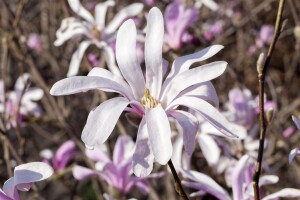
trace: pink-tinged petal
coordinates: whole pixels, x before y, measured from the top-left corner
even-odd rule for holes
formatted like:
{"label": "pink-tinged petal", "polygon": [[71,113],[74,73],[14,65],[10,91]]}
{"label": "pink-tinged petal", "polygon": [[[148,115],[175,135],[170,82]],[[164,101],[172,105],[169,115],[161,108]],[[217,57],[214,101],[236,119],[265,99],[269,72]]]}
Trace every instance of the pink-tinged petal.
{"label": "pink-tinged petal", "polygon": [[86,50],[92,43],[91,41],[85,41],[81,42],[77,49],[73,54],[70,62],[69,69],[67,75],[67,77],[73,76],[77,74],[78,74],[79,69],[81,61]]}
{"label": "pink-tinged petal", "polygon": [[279,181],[279,177],[275,175],[265,175],[261,177],[259,181],[259,187],[266,186],[264,185],[269,185],[277,183]]}
{"label": "pink-tinged petal", "polygon": [[[85,152],[88,157],[92,160],[96,162],[97,162],[98,167],[96,168],[102,171],[103,167],[108,163],[111,162],[110,157],[109,159],[107,150],[104,145],[100,145],[102,146],[98,146],[92,149],[90,149],[86,148]],[[102,167],[100,168],[99,169],[99,165],[100,163]]]}
{"label": "pink-tinged petal", "polygon": [[86,76],[74,76],[76,77],[71,77],[63,79],[55,83],[52,87],[50,91],[50,94],[56,96],[66,95],[73,94],[81,92],[85,92],[89,90],[98,89],[108,92],[116,92],[121,94],[127,98],[129,99],[133,99],[131,93],[132,92],[127,90],[126,86],[123,86],[113,80],[105,78],[100,77]]}
{"label": "pink-tinged petal", "polygon": [[29,73],[25,73],[21,75],[16,81],[15,85],[14,86],[14,90],[16,91],[20,91],[21,93],[24,89],[27,83],[30,79],[31,77]]}
{"label": "pink-tinged petal", "polygon": [[187,112],[176,110],[178,111],[171,112],[170,115],[174,117],[178,122],[182,128],[183,130],[183,141],[185,150],[190,156],[193,152],[195,147],[195,139],[199,126],[197,119],[191,114]]}
{"label": "pink-tinged petal", "polygon": [[57,170],[65,168],[67,164],[75,155],[75,151],[76,145],[74,141],[70,140],[68,140],[60,146],[60,147],[57,151],[54,158],[54,168]]}
{"label": "pink-tinged petal", "polygon": [[159,103],[155,108],[147,108],[145,113],[145,117],[149,136],[149,139],[152,151],[155,159],[159,164],[164,165],[171,159],[172,153],[173,151],[171,139],[171,131],[170,126],[167,115]]}
{"label": "pink-tinged petal", "polygon": [[234,200],[238,200],[243,199],[243,192],[244,194],[243,187],[244,177],[244,173],[247,168],[249,157],[248,155],[244,155],[238,162],[235,167],[232,174],[232,182],[233,198]]}
{"label": "pink-tinged petal", "polygon": [[136,143],[135,151],[133,155],[133,163],[132,161],[133,170],[134,174],[138,177],[144,177],[148,176],[151,172],[153,168],[153,164],[154,158],[150,145],[148,133],[145,118],[143,118],[141,122],[139,127],[137,136]]}
{"label": "pink-tinged petal", "polygon": [[139,190],[141,192],[145,195],[147,195],[149,192],[149,185],[145,182],[140,182],[142,181],[135,183],[135,185]]}
{"label": "pink-tinged petal", "polygon": [[179,171],[180,168],[182,168],[182,162],[183,146],[183,139],[181,135],[178,135],[176,139],[175,140],[174,142],[173,140],[173,151],[171,159],[176,170],[177,171]]}
{"label": "pink-tinged petal", "polygon": [[14,184],[14,177],[9,178],[6,182],[5,180],[3,187],[3,192],[9,197],[13,199],[17,199],[19,200],[19,195],[15,185]]}
{"label": "pink-tinged petal", "polygon": [[163,18],[162,14],[158,8],[154,7],[149,11],[146,31],[145,50],[146,75],[146,87],[149,88],[152,96],[157,99],[159,98],[162,81],[162,51],[164,32],[164,25]]}
{"label": "pink-tinged petal", "polygon": [[74,166],[72,170],[72,173],[75,179],[78,180],[82,180],[90,177],[94,175],[99,175],[99,173],[94,170],[92,170],[88,168],[80,166]]}
{"label": "pink-tinged petal", "polygon": [[195,53],[183,56],[176,59],[173,63],[171,70],[164,83],[164,87],[176,76],[181,73],[188,70],[192,64],[196,62],[200,62],[205,60],[213,56],[219,52],[220,50],[224,48],[222,45],[213,45],[211,46],[206,48],[202,50]]}
{"label": "pink-tinged petal", "polygon": [[131,87],[135,97],[139,100],[144,95],[145,89],[145,82],[142,70],[137,58],[136,49],[136,33],[137,35],[136,28],[134,22],[130,19],[123,23],[119,30],[117,35],[116,46],[116,58],[121,72],[125,79]]}
{"label": "pink-tinged petal", "polygon": [[91,23],[94,23],[94,19],[90,12],[83,7],[79,0],[68,0],[69,5],[72,10],[78,15],[87,21]]}
{"label": "pink-tinged petal", "polygon": [[38,88],[31,88],[27,90],[23,96],[24,101],[36,101],[41,100],[44,95],[44,93],[42,89]]}
{"label": "pink-tinged petal", "polygon": [[123,21],[127,19],[138,15],[143,9],[143,4],[141,3],[134,3],[122,9],[118,12],[107,26],[105,30],[106,33],[112,33],[116,31],[118,27],[122,24]]}
{"label": "pink-tinged petal", "polygon": [[235,135],[240,133],[236,132],[236,130],[237,130],[235,126],[232,126],[232,124],[226,120],[226,118],[215,108],[212,105],[205,101],[196,97],[186,97],[184,96],[177,99],[173,102],[172,103],[173,106],[180,105],[185,106],[196,111],[204,118],[216,128],[221,132],[227,136],[232,137],[238,137]]}
{"label": "pink-tinged petal", "polygon": [[9,198],[0,188],[0,199],[3,200],[14,200],[10,198]]}
{"label": "pink-tinged petal", "polygon": [[189,87],[194,85],[197,84],[209,81],[219,76],[225,71],[227,64],[227,62],[222,61],[218,61],[216,62],[211,63],[201,66],[197,67],[181,73],[174,77],[169,83],[164,90],[164,92],[162,96],[163,100],[163,102],[170,102],[181,92]]}
{"label": "pink-tinged petal", "polygon": [[263,200],[277,200],[281,198],[295,198],[300,197],[300,190],[298,189],[290,188],[286,188],[284,189],[283,189],[277,192],[267,196],[262,199]]}
{"label": "pink-tinged petal", "polygon": [[115,58],[115,54],[113,50],[110,46],[106,45],[105,47],[104,45],[104,49],[103,47],[105,57],[107,64],[108,69],[114,74],[120,77],[122,77],[122,76],[118,67],[116,64]]}
{"label": "pink-tinged petal", "polygon": [[296,148],[292,150],[291,151],[289,155],[289,164],[291,164],[291,163],[294,159],[295,157],[300,155],[300,148]]}
{"label": "pink-tinged petal", "polygon": [[119,136],[115,145],[113,155],[113,160],[114,164],[118,166],[129,161],[132,157],[135,144],[131,138],[132,137],[126,136]]}
{"label": "pink-tinged petal", "polygon": [[105,142],[113,130],[121,114],[130,102],[128,100],[122,97],[117,97],[106,101],[100,104],[96,109],[91,112],[90,113],[88,117],[87,122],[83,130],[81,138],[84,143],[88,146],[96,146],[100,145]]}
{"label": "pink-tinged petal", "polygon": [[105,23],[106,15],[108,7],[114,6],[115,5],[115,1],[111,0],[109,0],[107,1],[102,3],[98,3],[95,8],[95,19],[96,23],[100,29],[104,28],[105,27]]}
{"label": "pink-tinged petal", "polygon": [[229,200],[231,199],[227,192],[217,183],[211,178],[208,176],[199,172],[194,171],[182,170],[181,170],[183,177],[184,177],[192,180],[196,182],[194,183],[183,181],[182,180],[183,185],[185,185],[191,187],[192,185],[192,188],[202,190],[220,199],[221,200]]}
{"label": "pink-tinged petal", "polygon": [[204,157],[207,161],[209,166],[215,166],[218,162],[220,158],[221,151],[219,147],[213,138],[213,137],[207,134],[204,134],[202,133],[198,135],[198,142]]}
{"label": "pink-tinged petal", "polygon": [[292,119],[299,130],[300,130],[300,120],[298,119],[294,116],[292,116]]}
{"label": "pink-tinged petal", "polygon": [[[204,195],[208,192],[202,191],[197,191],[199,192],[194,192],[189,195],[191,197],[205,196]],[[187,185],[186,185],[187,187],[189,186]]]}

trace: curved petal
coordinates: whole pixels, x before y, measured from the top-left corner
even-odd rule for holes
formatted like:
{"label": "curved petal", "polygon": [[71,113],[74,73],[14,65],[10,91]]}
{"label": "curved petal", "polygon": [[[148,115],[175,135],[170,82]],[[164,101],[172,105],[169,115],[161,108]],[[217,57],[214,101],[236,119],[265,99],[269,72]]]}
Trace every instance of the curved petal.
{"label": "curved petal", "polygon": [[286,188],[284,189],[283,189],[277,192],[267,196],[262,199],[263,200],[276,200],[280,198],[295,198],[300,197],[300,190],[298,189],[290,188]]}
{"label": "curved petal", "polygon": [[131,87],[135,97],[139,100],[144,95],[145,89],[145,82],[142,70],[137,58],[136,49],[136,28],[134,22],[130,19],[123,23],[119,30],[117,35],[116,46],[116,58],[121,72],[125,79]]}
{"label": "curved petal", "polygon": [[275,175],[265,175],[261,177],[259,181],[259,187],[263,186],[277,183],[279,181],[279,177]]}
{"label": "curved petal", "polygon": [[106,164],[111,162],[111,161],[107,154],[108,154],[107,149],[104,147],[106,147],[103,143],[103,145],[95,147],[94,149],[90,149],[86,148],[85,153],[90,159],[96,162],[97,162],[97,169],[101,171],[102,171],[104,167]]}
{"label": "curved petal", "polygon": [[82,5],[79,0],[68,0],[69,5],[72,10],[78,15],[84,19],[91,23],[94,23],[94,18],[89,11],[85,9]]}
{"label": "curved petal", "polygon": [[299,120],[294,116],[292,116],[292,119],[299,130],[300,130],[300,120]]}
{"label": "curved petal", "polygon": [[74,141],[73,140],[69,140],[65,142],[64,142],[59,148],[56,153],[54,159],[54,167],[56,170],[63,169],[67,164],[75,155],[75,151],[76,145]]}
{"label": "curved petal", "polygon": [[132,161],[133,170],[134,174],[138,177],[143,177],[148,176],[151,172],[153,168],[153,164],[154,158],[150,145],[147,127],[145,118],[143,118],[141,122],[139,127],[137,136],[136,143],[135,151],[133,155],[133,163]]}
{"label": "curved petal", "polygon": [[291,151],[289,155],[289,159],[288,157],[289,161],[289,164],[291,164],[291,163],[294,159],[295,157],[300,155],[300,148],[296,148],[292,150]]}
{"label": "curved petal", "polygon": [[227,62],[222,61],[219,61],[215,62],[200,66],[181,73],[174,77],[169,83],[163,91],[162,98],[164,103],[165,102],[170,102],[181,92],[191,86],[197,84],[209,81],[219,76],[225,71],[227,64]]}
{"label": "curved petal", "polygon": [[127,106],[130,102],[128,100],[122,97],[117,97],[106,101],[100,104],[95,110],[91,111],[88,117],[87,122],[83,130],[81,138],[84,143],[88,146],[96,146],[100,145],[105,142],[113,130],[120,116],[123,111]]}
{"label": "curved petal", "polygon": [[194,189],[203,190],[208,193],[209,193],[218,198],[222,200],[229,200],[231,199],[228,193],[217,183],[211,178],[208,176],[202,173],[194,171],[182,170],[181,170],[183,177],[193,180],[195,183],[190,182],[182,181],[183,185],[194,188]]}
{"label": "curved petal", "polygon": [[208,163],[209,166],[213,166],[217,164],[220,158],[221,151],[219,147],[213,138],[213,137],[207,134],[204,134],[202,133],[198,135],[198,142],[204,157]]}
{"label": "curved petal", "polygon": [[213,56],[219,52],[220,50],[224,48],[224,46],[220,45],[213,45],[211,46],[206,48],[202,50],[195,53],[179,57],[174,61],[170,72],[165,80],[163,88],[176,76],[181,73],[188,70],[192,64],[196,62],[200,62],[209,58]]}
{"label": "curved petal", "polygon": [[19,197],[19,195],[15,185],[14,184],[14,177],[12,177],[10,178],[4,182],[3,188],[3,192],[9,197],[13,199],[19,199],[18,195]]}
{"label": "curved petal", "polygon": [[102,3],[98,3],[95,8],[95,18],[96,24],[100,27],[98,28],[103,29],[105,26],[105,20],[108,7],[114,6],[115,5],[115,1],[113,0],[108,0]]}
{"label": "curved petal", "polygon": [[113,50],[110,46],[106,45],[107,46],[103,46],[105,47],[103,48],[106,61],[108,69],[114,74],[121,77],[121,74],[119,69],[117,65],[116,64],[115,58],[115,54]]}
{"label": "curved petal", "polygon": [[155,108],[147,108],[145,113],[145,117],[147,126],[148,133],[152,151],[156,161],[162,165],[165,165],[171,158],[173,150],[172,148],[171,137],[171,131],[170,126],[167,115],[159,103]]}
{"label": "curved petal", "polygon": [[9,197],[0,189],[0,199],[3,200],[14,200]]}
{"label": "curved petal", "polygon": [[178,122],[182,128],[183,130],[183,141],[185,150],[190,156],[193,152],[195,147],[195,139],[199,126],[197,119],[191,114],[187,112],[183,111],[176,110],[176,111],[170,113],[170,115],[174,117]]}
{"label": "curved petal", "polygon": [[76,77],[71,77],[63,79],[55,83],[52,87],[50,91],[50,94],[56,96],[66,95],[73,94],[81,92],[85,92],[89,90],[96,89],[98,89],[109,92],[116,92],[121,94],[127,98],[129,99],[133,99],[132,94],[131,96],[131,91],[129,91],[123,86],[111,79],[102,77],[84,76],[74,76]]}
{"label": "curved petal", "polygon": [[143,8],[143,4],[141,3],[134,3],[122,9],[116,14],[112,20],[107,26],[105,30],[105,32],[109,34],[110,33],[115,32],[116,30],[121,24],[125,19],[136,16],[137,15],[141,12]]}
{"label": "curved petal", "polygon": [[98,175],[99,173],[94,170],[92,170],[88,168],[76,165],[76,166],[73,167],[72,172],[73,175],[76,180],[81,180],[85,179],[94,175]]}
{"label": "curved petal", "polygon": [[82,42],[81,42],[77,49],[73,54],[70,63],[68,73],[67,72],[67,77],[73,76],[77,74],[78,73],[81,61],[86,50],[92,43],[91,41],[84,41]]}
{"label": "curved petal", "polygon": [[158,99],[160,92],[162,81],[162,54],[162,49],[164,33],[164,27],[163,18],[162,14],[158,8],[154,7],[149,11],[147,25],[145,44],[145,52],[146,74],[146,87],[149,88],[151,93],[154,98]]}
{"label": "curved petal", "polygon": [[234,200],[238,200],[243,199],[243,193],[244,193],[243,189],[244,175],[244,171],[246,170],[249,159],[249,157],[248,155],[244,155],[238,162],[235,167],[232,174],[232,182],[233,198]]}
{"label": "curved petal", "polygon": [[[177,99],[172,102],[172,106],[182,105],[192,109],[196,111],[216,128],[221,132],[227,136],[232,137],[237,137],[235,133],[237,129],[229,122],[226,119],[219,111],[210,104],[203,100],[196,97],[186,97],[184,96]],[[169,107],[168,110],[170,109]]]}
{"label": "curved petal", "polygon": [[119,136],[115,145],[113,153],[113,160],[114,164],[118,166],[124,163],[127,163],[132,157],[135,144],[134,143],[131,138],[132,137],[126,136]]}

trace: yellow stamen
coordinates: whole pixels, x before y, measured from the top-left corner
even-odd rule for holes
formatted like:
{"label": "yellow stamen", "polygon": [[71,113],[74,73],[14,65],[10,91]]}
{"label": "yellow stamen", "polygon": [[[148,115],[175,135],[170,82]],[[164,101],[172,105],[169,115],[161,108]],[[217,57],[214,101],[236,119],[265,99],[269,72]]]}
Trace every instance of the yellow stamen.
{"label": "yellow stamen", "polygon": [[150,90],[147,88],[146,88],[144,96],[141,98],[141,102],[144,107],[147,108],[154,108],[158,105],[159,101],[155,99],[155,98],[150,95]]}

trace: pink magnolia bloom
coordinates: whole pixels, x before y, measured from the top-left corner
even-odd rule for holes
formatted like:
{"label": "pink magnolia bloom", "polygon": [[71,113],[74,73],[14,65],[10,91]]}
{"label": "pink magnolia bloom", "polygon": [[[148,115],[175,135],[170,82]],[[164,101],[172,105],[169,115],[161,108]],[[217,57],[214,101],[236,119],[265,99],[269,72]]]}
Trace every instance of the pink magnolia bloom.
{"label": "pink magnolia bloom", "polygon": [[251,54],[252,54],[266,45],[268,45],[271,41],[272,36],[274,33],[274,27],[271,25],[263,25],[261,28],[259,33],[255,41],[255,44],[251,46],[250,47],[248,51],[250,55]]}
{"label": "pink magnolia bloom", "polygon": [[[27,83],[30,79],[30,75],[26,73],[17,79],[14,87],[14,91],[7,92],[7,99],[5,99],[3,82],[4,81],[0,80],[0,113],[3,113],[5,110],[5,118],[7,121],[6,128],[16,127],[18,122],[20,124],[24,122],[29,118],[33,116],[34,117],[41,117],[42,111],[40,107],[35,101],[41,100],[44,94],[42,89],[34,87],[29,89],[25,88]],[[17,117],[18,108],[20,106],[19,110],[19,114]]]}
{"label": "pink magnolia bloom", "polygon": [[36,33],[31,33],[28,38],[27,41],[27,46],[32,49],[36,51],[37,52],[41,52],[42,50],[42,43],[40,35]]}
{"label": "pink magnolia bloom", "polygon": [[[300,155],[300,148],[296,148],[292,150],[289,155],[289,163],[291,163],[295,157]],[[293,120],[295,124],[298,129],[299,131],[300,129],[300,120],[298,119],[294,116],[292,116],[292,120]]]}
{"label": "pink magnolia bloom", "polygon": [[86,155],[92,160],[96,162],[96,171],[85,167],[79,166],[75,166],[73,169],[73,175],[77,180],[81,180],[89,177],[93,175],[96,175],[107,182],[107,184],[122,192],[123,195],[128,194],[134,186],[138,187],[145,195],[149,192],[149,188],[146,182],[147,178],[157,178],[161,177],[164,173],[154,174],[145,178],[139,178],[132,175],[131,164],[132,166],[132,157],[134,150],[135,145],[131,138],[127,136],[120,136],[117,140],[114,150],[113,154],[113,158],[111,161],[107,153],[102,144],[102,149],[97,147],[92,150],[90,149],[86,149]]}
{"label": "pink magnolia bloom", "polygon": [[69,70],[67,76],[72,76],[77,74],[79,69],[80,64],[83,56],[87,48],[92,44],[96,45],[99,48],[104,50],[104,53],[108,67],[114,74],[120,74],[115,62],[115,56],[113,51],[108,44],[115,40],[116,32],[117,29],[122,23],[125,19],[136,16],[141,12],[143,8],[143,4],[139,3],[134,3],[120,10],[114,17],[109,24],[105,25],[106,13],[108,8],[115,5],[115,0],[110,0],[100,3],[95,6],[95,17],[93,17],[91,13],[82,6],[79,0],[68,0],[69,5],[74,12],[78,15],[84,19],[84,20],[79,19],[72,17],[67,18],[62,21],[61,26],[56,33],[57,39],[54,43],[55,46],[60,46],[67,40],[75,36],[84,36],[87,38],[81,42],[77,50],[73,54],[69,67]]}
{"label": "pink magnolia bloom", "polygon": [[74,141],[70,140],[69,140],[65,142],[58,148],[54,156],[52,151],[48,149],[45,149],[40,152],[40,156],[44,158],[44,162],[51,164],[55,171],[58,171],[64,169],[67,165],[70,160],[74,158],[75,154],[75,150],[76,146]]}
{"label": "pink magnolia bloom", "polygon": [[222,34],[224,27],[224,22],[223,20],[219,20],[213,23],[214,24],[209,24],[207,23],[203,25],[204,33],[204,39],[209,42],[213,40],[215,38],[216,38]]}
{"label": "pink magnolia bloom", "polygon": [[183,44],[187,43],[192,41],[194,37],[187,32],[188,28],[198,19],[199,11],[195,8],[186,8],[185,4],[181,2],[177,2],[175,1],[167,6],[165,12],[165,23],[166,27],[165,40],[166,44],[172,49],[176,50],[180,49]]}
{"label": "pink magnolia bloom", "polygon": [[165,165],[170,160],[173,150],[171,139],[171,131],[168,117],[176,119],[184,128],[183,138],[185,150],[191,155],[195,145],[195,137],[198,125],[194,123],[194,116],[184,110],[178,110],[178,106],[184,106],[196,111],[223,133],[234,138],[234,129],[231,125],[212,103],[218,107],[218,98],[215,90],[210,81],[219,76],[225,71],[227,63],[223,61],[218,61],[191,69],[189,69],[192,64],[206,59],[214,55],[222,49],[222,45],[214,45],[193,54],[177,58],[172,65],[172,69],[164,81],[163,78],[167,70],[167,63],[162,60],[162,50],[164,31],[163,16],[159,9],[153,7],[149,12],[146,32],[145,51],[146,75],[144,76],[136,55],[136,38],[137,32],[134,22],[130,20],[124,22],[118,31],[116,45],[116,58],[121,72],[125,80],[102,68],[94,68],[87,76],[69,77],[54,84],[50,91],[51,95],[66,95],[96,89],[100,89],[109,92],[115,92],[125,96],[110,99],[102,103],[90,113],[81,138],[86,145],[91,147],[99,145],[105,142],[111,133],[117,121],[124,110],[141,118],[137,136],[135,152],[133,156],[133,171],[138,176],[148,176],[152,170],[154,160],[160,164]]}
{"label": "pink magnolia bloom", "polygon": [[29,191],[30,188],[33,182],[37,182],[48,178],[53,174],[53,170],[48,164],[41,162],[30,162],[32,163],[28,163],[17,166],[14,170],[14,176],[10,178],[5,182],[3,186],[3,190],[0,189],[0,199],[3,200],[20,200],[19,192],[17,191]]}
{"label": "pink magnolia bloom", "polygon": [[[199,190],[189,195],[192,197],[201,196],[208,193],[214,196],[218,199],[223,200],[249,200],[254,199],[254,195],[252,181],[252,177],[254,170],[254,163],[248,155],[244,155],[236,164],[231,175],[232,189],[232,199],[227,191],[223,188],[211,178],[204,174],[199,172],[186,170],[182,170],[182,175],[187,178],[193,181],[181,181],[184,186]],[[295,198],[300,197],[300,190],[291,188],[286,188],[277,192],[264,197],[262,200],[279,200],[281,197],[286,198]],[[266,175],[261,177],[259,185],[260,190],[262,186],[277,183],[279,179],[276,175]]]}

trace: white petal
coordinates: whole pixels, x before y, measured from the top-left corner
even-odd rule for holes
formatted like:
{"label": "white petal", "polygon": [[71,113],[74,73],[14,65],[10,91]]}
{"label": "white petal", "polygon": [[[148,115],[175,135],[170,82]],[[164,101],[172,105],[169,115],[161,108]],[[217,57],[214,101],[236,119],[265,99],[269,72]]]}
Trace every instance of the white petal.
{"label": "white petal", "polygon": [[178,110],[171,113],[169,114],[172,116],[176,119],[182,128],[183,130],[183,141],[186,153],[187,152],[190,156],[193,152],[195,147],[195,139],[199,126],[197,119],[191,114],[187,112]]}
{"label": "white petal", "polygon": [[14,177],[9,178],[7,181],[4,182],[3,187],[3,192],[8,196],[13,199],[15,199],[15,198],[18,194],[16,189],[15,188],[14,181]]}
{"label": "white petal", "polygon": [[116,58],[121,72],[125,79],[131,87],[135,96],[138,100],[140,98],[144,95],[145,89],[145,82],[142,70],[137,58],[136,49],[136,28],[134,22],[130,19],[123,23],[119,30],[117,35],[116,46]]}
{"label": "white petal", "polygon": [[156,161],[162,165],[165,165],[171,159],[173,148],[172,150],[171,135],[171,131],[170,126],[167,115],[159,103],[155,108],[150,108],[146,109],[145,116],[151,147],[154,156]]}
{"label": "white petal", "polygon": [[179,57],[174,61],[170,72],[167,77],[164,83],[164,86],[168,84],[171,79],[172,79],[179,74],[183,72],[188,70],[192,64],[196,62],[200,62],[205,60],[213,56],[217,53],[222,49],[225,48],[221,45],[213,45],[211,46],[206,48],[202,50],[192,54]]}
{"label": "white petal", "polygon": [[291,163],[296,156],[300,155],[300,148],[296,148],[292,150],[291,151],[289,155],[289,164],[291,164]]}
{"label": "white petal", "polygon": [[171,80],[164,90],[162,96],[163,102],[170,102],[181,92],[191,86],[197,84],[209,81],[219,76],[225,71],[227,64],[226,62],[222,61],[218,61],[194,68],[177,75]]}
{"label": "white petal", "polygon": [[244,155],[238,162],[233,170],[232,177],[232,181],[233,199],[235,200],[239,200],[243,198],[243,193],[244,193],[243,189],[243,185],[242,184],[244,181],[244,173],[247,167],[248,161],[249,161],[249,157],[248,155]]}
{"label": "white petal", "polygon": [[118,67],[116,64],[115,58],[115,54],[113,50],[110,46],[106,45],[105,47],[104,45],[104,49],[103,47],[105,57],[107,64],[108,69],[114,74],[120,77],[122,77],[122,76]]}
{"label": "white petal", "polygon": [[77,49],[73,54],[70,62],[69,69],[67,75],[67,77],[73,76],[78,74],[76,73],[78,73],[81,61],[86,50],[92,43],[91,41],[85,41],[81,42]]}
{"label": "white petal", "polygon": [[154,98],[158,99],[160,92],[162,81],[162,49],[164,33],[164,26],[163,17],[161,12],[158,8],[154,7],[149,11],[146,31],[145,52],[146,75],[146,87],[150,89],[151,94]]}
{"label": "white petal", "polygon": [[133,155],[133,171],[135,175],[139,177],[143,177],[148,176],[151,172],[153,168],[153,164],[154,158],[150,145],[148,133],[145,118],[143,118],[140,124],[138,131],[136,143],[135,151]]}
{"label": "white petal", "polygon": [[17,91],[21,91],[21,92],[23,91],[26,84],[30,79],[31,78],[30,75],[31,74],[25,73],[19,77],[16,82],[14,86],[14,89]]}
{"label": "white petal", "polygon": [[135,144],[134,143],[131,138],[132,137],[126,136],[119,136],[115,145],[113,153],[113,161],[115,165],[120,165],[124,163],[124,162],[127,163],[132,157]]}
{"label": "white petal", "polygon": [[198,135],[198,142],[204,157],[207,161],[209,166],[213,166],[217,164],[219,160],[221,152],[220,148],[219,147],[213,138],[213,137],[207,134],[204,134],[202,133]]}
{"label": "white petal", "polygon": [[300,130],[300,120],[299,120],[294,116],[292,116],[292,119],[299,130]]}
{"label": "white petal", "polygon": [[86,20],[91,23],[94,23],[94,19],[90,12],[83,7],[79,0],[68,0],[69,5],[74,12],[78,15]]}
{"label": "white petal", "polygon": [[105,20],[108,7],[114,6],[115,5],[115,1],[111,0],[107,0],[107,1],[102,3],[98,3],[95,8],[95,18],[96,24],[100,27],[98,28],[103,29],[105,26]]}
{"label": "white petal", "polygon": [[215,108],[211,105],[205,101],[196,97],[181,97],[172,102],[173,107],[174,106],[178,105],[182,105],[192,109],[198,112],[204,118],[220,131],[227,136],[232,137],[238,137],[235,135],[240,133],[236,132],[236,127],[226,120],[226,118]]}
{"label": "white petal", "polygon": [[132,94],[131,96],[131,91],[129,91],[124,87],[118,83],[110,79],[100,77],[84,76],[73,76],[75,77],[71,77],[63,79],[55,83],[52,87],[50,91],[50,94],[56,96],[66,95],[73,94],[81,92],[85,92],[89,90],[95,89],[99,89],[105,91],[112,92],[116,92],[121,94],[127,98],[129,99],[133,99]]}
{"label": "white petal", "polygon": [[265,175],[261,177],[259,181],[259,187],[263,186],[277,183],[279,181],[279,177],[275,175]]}
{"label": "white petal", "polygon": [[24,98],[27,102],[27,100],[31,100],[36,101],[41,100],[44,95],[44,91],[42,89],[38,88],[31,88],[25,92],[23,96],[23,100]]}
{"label": "white petal", "polygon": [[115,32],[115,31],[121,24],[125,19],[136,16],[141,12],[143,8],[143,4],[141,3],[134,3],[124,8],[117,13],[112,20],[107,26],[105,30],[106,33],[110,33]]}
{"label": "white petal", "polygon": [[123,111],[127,106],[129,104],[128,100],[122,97],[117,97],[106,101],[100,104],[95,110],[91,111],[88,117],[87,122],[83,130],[81,138],[84,143],[89,146],[96,146],[100,145],[105,142],[113,130],[120,116]]}
{"label": "white petal", "polygon": [[181,167],[182,169],[182,162],[183,146],[183,139],[181,135],[179,135],[177,136],[175,141],[173,141],[173,153],[171,159],[176,170],[177,172]]}
{"label": "white petal", "polygon": [[298,189],[290,188],[286,188],[284,189],[283,189],[277,192],[267,196],[262,199],[263,200],[276,200],[280,198],[280,197],[287,198],[295,198],[300,197],[300,190]]}

